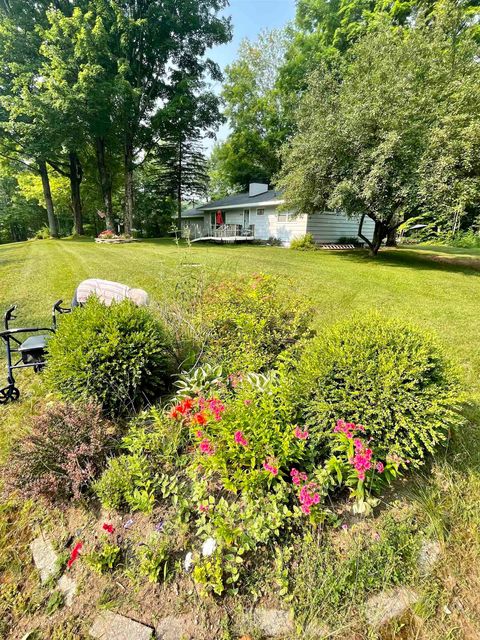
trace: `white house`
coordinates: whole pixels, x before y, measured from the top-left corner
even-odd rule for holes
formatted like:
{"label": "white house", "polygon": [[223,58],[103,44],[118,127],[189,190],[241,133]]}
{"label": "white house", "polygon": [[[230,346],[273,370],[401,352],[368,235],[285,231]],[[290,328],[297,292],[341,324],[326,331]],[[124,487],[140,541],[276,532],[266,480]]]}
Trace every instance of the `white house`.
{"label": "white house", "polygon": [[[204,238],[221,241],[239,241],[251,239],[268,240],[273,238],[287,245],[295,238],[311,233],[318,244],[336,243],[343,238],[358,239],[359,220],[350,218],[340,212],[321,212],[310,215],[294,215],[290,212],[279,210],[279,206],[285,204],[280,191],[269,189],[267,184],[251,183],[249,192],[231,195],[226,197],[183,212],[182,217],[182,227],[184,234],[188,234],[192,240]],[[373,237],[374,224],[372,219],[365,217],[362,232],[369,240]]]}

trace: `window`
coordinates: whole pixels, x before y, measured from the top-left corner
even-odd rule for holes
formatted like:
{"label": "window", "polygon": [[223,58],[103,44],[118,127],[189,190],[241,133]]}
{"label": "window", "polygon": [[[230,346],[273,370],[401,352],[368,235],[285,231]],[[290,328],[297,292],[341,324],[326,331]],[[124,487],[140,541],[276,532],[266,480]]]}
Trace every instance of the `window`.
{"label": "window", "polygon": [[257,216],[265,215],[264,214],[265,210],[262,208],[257,208],[256,212]]}
{"label": "window", "polygon": [[288,222],[288,213],[278,213],[277,216],[277,221],[280,222]]}

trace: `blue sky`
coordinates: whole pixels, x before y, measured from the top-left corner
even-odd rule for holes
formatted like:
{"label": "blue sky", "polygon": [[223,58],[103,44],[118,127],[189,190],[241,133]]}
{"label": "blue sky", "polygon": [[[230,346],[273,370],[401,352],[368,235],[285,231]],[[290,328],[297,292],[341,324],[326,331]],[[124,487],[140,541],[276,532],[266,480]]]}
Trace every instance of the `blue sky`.
{"label": "blue sky", "polygon": [[[232,17],[233,37],[231,42],[226,45],[216,47],[209,52],[209,56],[217,62],[223,69],[236,58],[240,41],[246,37],[254,41],[259,32],[265,29],[280,28],[285,26],[287,22],[293,19],[295,14],[295,0],[230,0],[230,4],[223,13]],[[217,140],[223,140],[228,134],[228,127],[222,126],[217,135]],[[207,143],[209,151],[213,143]],[[215,86],[216,90],[220,90],[221,86]]]}

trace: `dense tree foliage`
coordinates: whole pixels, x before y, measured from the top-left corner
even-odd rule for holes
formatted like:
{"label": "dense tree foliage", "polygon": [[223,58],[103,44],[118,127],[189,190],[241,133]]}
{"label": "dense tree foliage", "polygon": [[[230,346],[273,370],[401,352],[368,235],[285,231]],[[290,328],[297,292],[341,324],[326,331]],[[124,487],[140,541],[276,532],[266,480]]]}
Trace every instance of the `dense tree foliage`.
{"label": "dense tree foliage", "polygon": [[[5,0],[0,5],[0,150],[9,161],[41,176],[51,233],[56,236],[56,221],[49,177],[52,170],[70,180],[70,205],[76,233],[83,233],[84,203],[82,184],[96,180],[98,201],[108,228],[113,228],[114,218],[123,218],[125,232],[129,233],[134,226],[135,206],[135,173],[138,167],[157,147],[166,131],[173,131],[183,141],[192,134],[179,112],[185,106],[180,98],[188,94],[191,115],[198,129],[211,127],[219,118],[218,100],[212,98],[205,84],[206,78],[221,79],[220,69],[206,55],[207,49],[230,40],[229,20],[219,16],[227,0],[88,0],[44,2]],[[97,220],[95,210],[89,210],[89,219]],[[121,206],[125,209],[122,216],[113,208]]]}
{"label": "dense tree foliage", "polygon": [[340,209],[352,216],[368,216],[375,221],[375,233],[371,248],[375,254],[384,239],[409,217],[429,211],[448,220],[457,219],[480,207],[480,188],[478,156],[479,135],[480,79],[477,44],[469,31],[461,28],[461,17],[450,4],[433,21],[427,20],[415,27],[392,29],[388,25],[364,37],[355,45],[338,70],[325,67],[312,76],[298,116],[298,132],[283,151],[284,162],[280,184],[284,189],[288,204],[296,210],[308,213],[325,209]]}

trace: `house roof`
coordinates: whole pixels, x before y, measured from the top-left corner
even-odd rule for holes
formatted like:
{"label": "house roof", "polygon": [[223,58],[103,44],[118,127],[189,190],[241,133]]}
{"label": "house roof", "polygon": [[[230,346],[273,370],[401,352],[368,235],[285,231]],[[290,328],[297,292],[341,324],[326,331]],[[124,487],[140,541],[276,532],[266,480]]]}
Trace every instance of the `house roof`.
{"label": "house roof", "polygon": [[[201,211],[197,208],[193,208],[188,210],[182,211],[182,218],[194,218],[196,217],[203,218],[203,211]],[[173,217],[177,216],[175,214]]]}
{"label": "house roof", "polygon": [[283,203],[282,194],[280,191],[271,189],[263,193],[250,197],[248,192],[228,196],[224,198],[209,202],[197,208],[199,212],[211,210],[235,208],[239,207],[257,205],[273,205]]}

